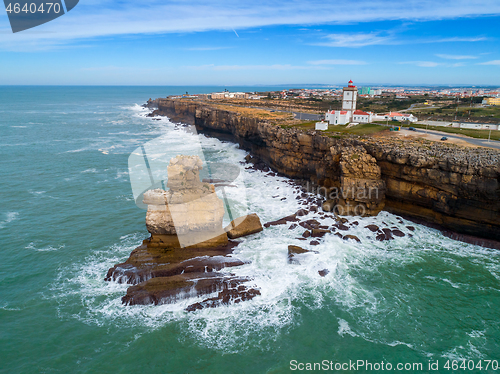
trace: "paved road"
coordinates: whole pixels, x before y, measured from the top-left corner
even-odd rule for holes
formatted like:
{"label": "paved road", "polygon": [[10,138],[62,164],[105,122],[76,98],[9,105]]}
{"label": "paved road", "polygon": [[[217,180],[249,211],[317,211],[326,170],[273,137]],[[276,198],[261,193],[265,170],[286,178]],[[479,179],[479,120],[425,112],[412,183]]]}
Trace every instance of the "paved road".
{"label": "paved road", "polygon": [[316,114],[306,113],[296,112],[292,112],[294,116],[294,118],[309,121],[314,121],[324,119],[324,114]]}
{"label": "paved road", "polygon": [[[416,129],[416,132],[433,134],[431,135],[445,136],[448,138],[453,138],[462,140],[474,145],[500,149],[500,141],[490,140],[490,142],[486,139],[479,139],[461,136],[443,132],[431,130],[420,129]],[[402,131],[410,131],[406,129]]]}

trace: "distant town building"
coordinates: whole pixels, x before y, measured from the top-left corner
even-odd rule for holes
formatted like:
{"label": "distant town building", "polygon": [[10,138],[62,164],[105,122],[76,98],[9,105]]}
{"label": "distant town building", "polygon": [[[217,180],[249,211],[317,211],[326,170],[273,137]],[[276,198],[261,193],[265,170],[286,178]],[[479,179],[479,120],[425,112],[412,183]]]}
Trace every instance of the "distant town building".
{"label": "distant town building", "polygon": [[215,99],[213,100],[220,99],[244,99],[248,98],[248,94],[243,92],[233,92],[235,93],[229,92],[218,92],[216,93],[211,93],[211,99]]}
{"label": "distant town building", "polygon": [[225,94],[227,93],[224,92],[221,92],[217,93],[211,93],[211,99],[223,99],[225,98]]}
{"label": "distant town building", "polygon": [[370,87],[360,87],[358,90],[359,95],[370,95],[372,90],[371,89]]}
{"label": "distant town building", "polygon": [[489,105],[496,106],[500,105],[500,97],[491,97],[483,99],[482,104],[485,105]]}

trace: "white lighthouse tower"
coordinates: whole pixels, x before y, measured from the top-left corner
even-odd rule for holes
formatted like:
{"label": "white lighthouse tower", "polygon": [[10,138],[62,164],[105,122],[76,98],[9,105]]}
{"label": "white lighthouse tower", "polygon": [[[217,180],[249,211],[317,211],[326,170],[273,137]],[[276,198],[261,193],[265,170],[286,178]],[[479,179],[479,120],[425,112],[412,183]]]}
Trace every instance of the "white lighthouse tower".
{"label": "white lighthouse tower", "polygon": [[343,87],[343,95],[342,110],[347,112],[347,122],[353,122],[353,114],[356,109],[357,94],[358,92],[356,87],[351,79],[348,83],[348,87]]}

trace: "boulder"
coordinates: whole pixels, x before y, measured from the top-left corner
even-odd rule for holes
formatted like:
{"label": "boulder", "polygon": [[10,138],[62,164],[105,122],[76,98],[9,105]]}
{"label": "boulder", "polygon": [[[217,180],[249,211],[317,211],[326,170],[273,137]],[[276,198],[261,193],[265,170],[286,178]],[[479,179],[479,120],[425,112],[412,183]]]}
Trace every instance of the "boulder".
{"label": "boulder", "polygon": [[345,240],[351,239],[356,241],[357,242],[361,242],[361,241],[357,236],[353,235],[346,235],[342,238]]}
{"label": "boulder", "polygon": [[227,236],[231,239],[235,239],[241,237],[246,236],[257,233],[263,231],[263,227],[258,216],[256,213],[241,217],[231,222],[225,229]]}

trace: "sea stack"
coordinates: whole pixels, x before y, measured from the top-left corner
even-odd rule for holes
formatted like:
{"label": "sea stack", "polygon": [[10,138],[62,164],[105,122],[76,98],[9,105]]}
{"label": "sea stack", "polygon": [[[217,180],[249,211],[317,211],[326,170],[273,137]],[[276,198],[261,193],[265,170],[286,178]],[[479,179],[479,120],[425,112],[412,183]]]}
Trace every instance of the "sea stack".
{"label": "sea stack", "polygon": [[160,189],[151,190],[144,193],[144,203],[148,205],[148,210],[146,218],[146,227],[151,234],[150,247],[178,248],[185,248],[195,245],[199,248],[215,247],[228,244],[227,235],[223,229],[222,224],[224,213],[224,206],[222,200],[216,195],[214,185],[200,182],[199,172],[202,168],[202,160],[197,156],[177,156],[171,160],[167,170],[168,174],[167,191]]}
{"label": "sea stack", "polygon": [[[215,192],[214,185],[200,181],[201,159],[197,156],[177,156],[171,160],[167,169],[168,175],[167,190],[160,189],[150,190],[144,193],[144,203],[148,205],[146,225],[151,237],[143,241],[142,245],[133,250],[128,260],[109,269],[105,280],[131,284],[121,302],[127,305],[163,304],[175,302],[180,299],[218,292],[217,296],[198,302],[187,307],[187,311],[216,307],[220,305],[249,300],[260,294],[259,289],[247,288],[244,284],[252,279],[248,277],[239,277],[221,270],[228,267],[241,266],[244,262],[234,257],[228,257],[239,242],[228,240],[228,235],[223,228],[224,205]],[[232,232],[231,238],[253,234],[263,230],[259,219],[256,214],[237,218],[225,229]]]}

